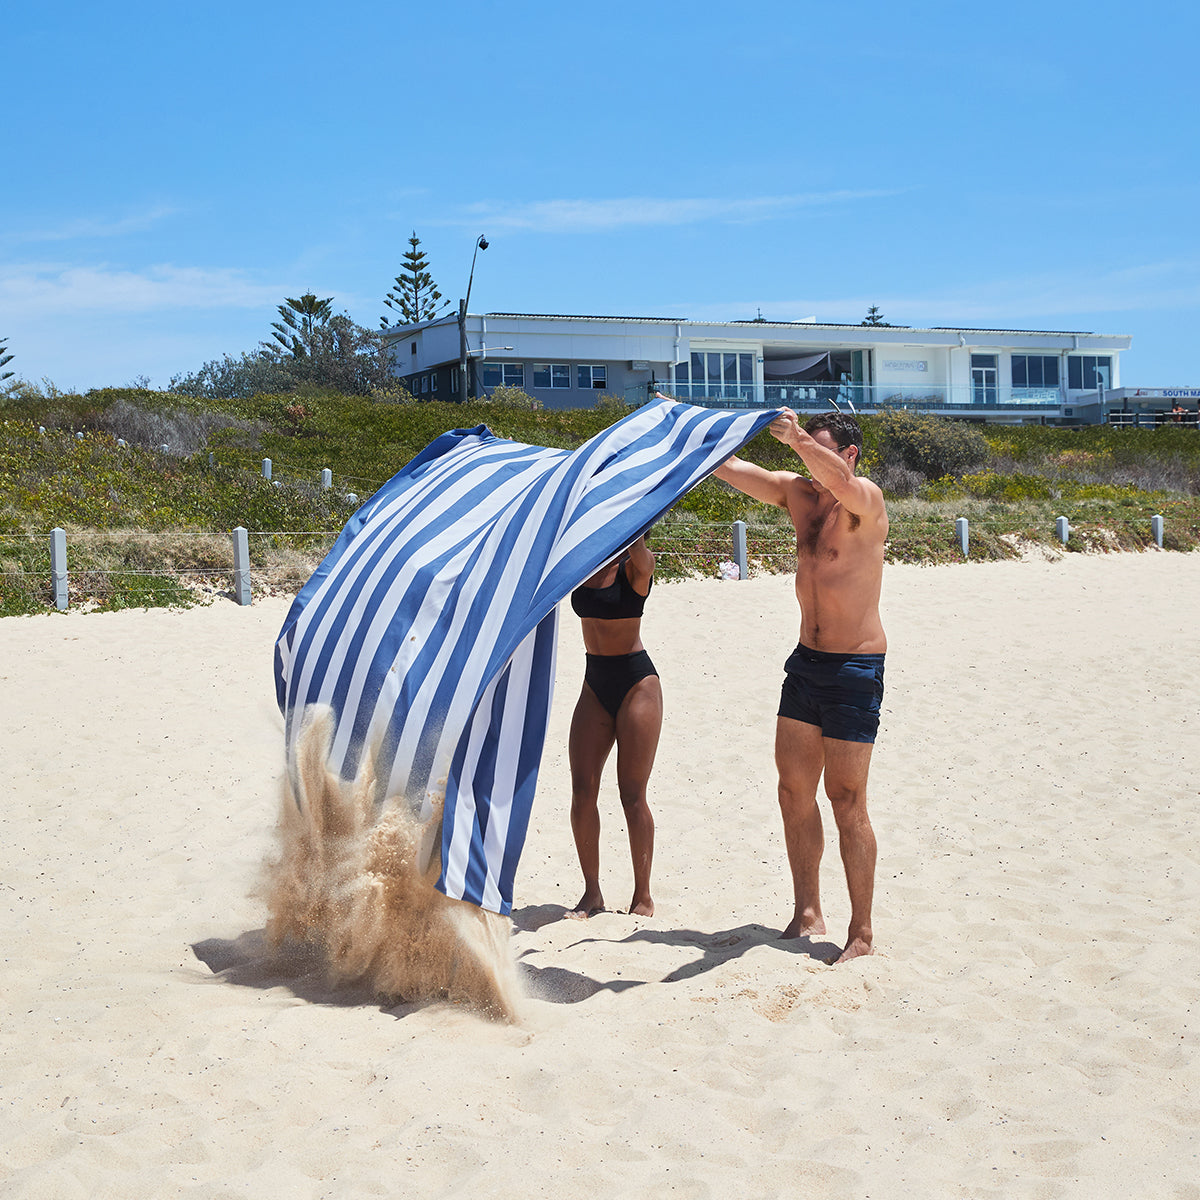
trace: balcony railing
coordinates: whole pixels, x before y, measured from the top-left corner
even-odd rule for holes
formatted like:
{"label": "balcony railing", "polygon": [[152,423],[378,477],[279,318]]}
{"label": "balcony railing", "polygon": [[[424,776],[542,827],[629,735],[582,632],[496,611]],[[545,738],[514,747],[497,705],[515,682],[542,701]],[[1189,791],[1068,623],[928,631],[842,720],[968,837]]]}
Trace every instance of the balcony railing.
{"label": "balcony railing", "polygon": [[[656,390],[676,399],[709,407],[746,409],[788,407],[798,411],[818,411],[836,407],[858,411],[872,411],[884,408],[919,410],[952,409],[981,412],[1015,409],[1034,411],[1052,410],[1072,401],[1056,388],[1025,388],[990,386],[768,382],[764,384],[664,383],[634,385],[626,389],[626,402],[639,405],[652,398]],[[1095,403],[1089,398],[1079,398],[1075,403]]]}

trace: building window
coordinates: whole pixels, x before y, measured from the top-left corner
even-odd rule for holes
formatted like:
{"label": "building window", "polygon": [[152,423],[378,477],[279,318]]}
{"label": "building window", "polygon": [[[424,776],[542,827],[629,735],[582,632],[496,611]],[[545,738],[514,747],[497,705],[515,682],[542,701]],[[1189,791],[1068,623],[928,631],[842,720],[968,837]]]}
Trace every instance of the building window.
{"label": "building window", "polygon": [[427,374],[421,376],[420,390],[423,395],[429,392],[429,377]]}
{"label": "building window", "polygon": [[998,383],[997,354],[971,354],[972,403],[995,405],[998,401]]}
{"label": "building window", "polygon": [[1012,387],[1017,388],[1039,388],[1057,389],[1059,385],[1059,360],[1057,356],[1028,355],[1013,354],[1012,359]]}
{"label": "building window", "polygon": [[438,390],[438,373],[431,374],[430,381],[430,388],[431,392],[436,393]]}
{"label": "building window", "polygon": [[693,398],[714,397],[735,398],[752,395],[754,380],[752,354],[728,352],[692,352],[689,360],[674,365],[674,382],[685,387],[679,393]]}
{"label": "building window", "polygon": [[578,388],[583,389],[601,389],[607,387],[607,370],[606,365],[580,365],[577,369]]}
{"label": "building window", "polygon": [[450,390],[453,395],[457,397],[459,390],[459,368],[456,366],[451,368],[450,373]]}
{"label": "building window", "polygon": [[534,363],[532,370],[532,383],[534,388],[547,388],[564,389],[570,387],[570,377],[569,364],[559,364]]}
{"label": "building window", "polygon": [[483,364],[483,387],[507,386],[520,388],[524,388],[524,365],[520,363],[501,363],[492,362]]}
{"label": "building window", "polygon": [[1111,387],[1111,367],[1112,361],[1110,356],[1073,355],[1068,357],[1068,387],[1073,390],[1094,391],[1099,386]]}

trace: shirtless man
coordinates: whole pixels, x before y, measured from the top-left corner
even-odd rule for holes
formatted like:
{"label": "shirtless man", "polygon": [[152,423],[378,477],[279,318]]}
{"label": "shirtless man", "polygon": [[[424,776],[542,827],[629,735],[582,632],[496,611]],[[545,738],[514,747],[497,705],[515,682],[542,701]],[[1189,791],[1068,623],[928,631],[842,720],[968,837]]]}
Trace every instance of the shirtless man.
{"label": "shirtless man", "polygon": [[787,471],[772,472],[733,456],[715,472],[717,477],[756,499],[787,509],[797,535],[796,591],[801,611],[800,642],[787,661],[776,733],[775,754],[787,852],[794,886],[795,912],[781,936],[789,939],[826,933],[819,896],[819,865],[825,841],[816,795],[821,775],[835,818],[852,911],[845,947],[837,962],[872,953],[871,920],[876,844],[866,807],[867,776],[878,723],[886,639],[878,611],[888,520],[881,489],[853,472],[863,444],[858,423],[842,412],[817,415],[801,427],[795,413],[787,409],[769,427],[773,436],[796,451],[812,478]]}

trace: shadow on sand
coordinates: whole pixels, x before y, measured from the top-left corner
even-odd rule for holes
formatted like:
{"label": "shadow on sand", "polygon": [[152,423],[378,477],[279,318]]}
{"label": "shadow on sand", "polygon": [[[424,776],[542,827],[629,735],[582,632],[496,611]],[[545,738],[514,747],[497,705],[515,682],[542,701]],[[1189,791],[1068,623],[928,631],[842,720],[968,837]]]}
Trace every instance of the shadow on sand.
{"label": "shadow on sand", "polygon": [[[272,950],[261,928],[232,939],[210,938],[191,946],[196,958],[212,972],[213,980],[260,990],[283,988],[298,998],[311,1003],[339,1007],[354,1007],[378,1003],[378,997],[367,987],[330,983],[319,952],[310,948],[290,946]],[[838,957],[841,948],[833,942],[808,938],[782,940],[776,931],[757,924],[749,924],[710,933],[688,929],[639,929],[622,938],[583,937],[572,945],[592,943],[631,944],[638,942],[696,949],[698,957],[668,973],[656,982],[679,983],[709,972],[760,946],[827,964]],[[558,1005],[580,1003],[603,991],[618,993],[656,981],[624,979],[599,980],[585,974],[554,966],[538,967],[519,960],[517,967],[522,984],[529,997]],[[565,918],[566,908],[557,904],[528,906],[511,914],[516,930],[531,932]],[[438,1001],[379,1004],[379,1011],[400,1018],[421,1010]]]}

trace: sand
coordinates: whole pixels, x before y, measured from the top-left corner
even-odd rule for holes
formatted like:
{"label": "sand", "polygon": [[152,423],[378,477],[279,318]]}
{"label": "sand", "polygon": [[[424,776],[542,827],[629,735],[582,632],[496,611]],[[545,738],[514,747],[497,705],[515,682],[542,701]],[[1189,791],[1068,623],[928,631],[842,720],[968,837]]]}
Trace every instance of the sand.
{"label": "sand", "polygon": [[[658,830],[653,919],[609,911],[583,924],[560,919],[582,887],[569,834],[566,733],[583,666],[577,622],[565,615],[550,736],[517,890],[511,945],[526,994],[518,1024],[487,1020],[462,1003],[381,1004],[360,988],[331,986],[308,959],[267,959],[258,873],[273,844],[283,739],[271,678],[271,647],[288,602],[0,620],[6,801],[0,811],[0,1197],[548,1197],[1200,1197],[1196,1023],[1200,1005],[1200,874],[1195,815],[1200,767],[1200,555],[1148,554],[886,571],[885,619],[890,639],[883,731],[873,761],[871,807],[880,848],[873,957],[826,967],[849,915],[835,843],[822,864],[828,944],[779,943],[791,906],[770,754],[778,680],[798,623],[789,578],[659,585],[648,608],[643,635],[662,675],[667,718],[650,795]],[[614,908],[628,903],[632,874],[612,778],[603,794],[605,895]]]}

